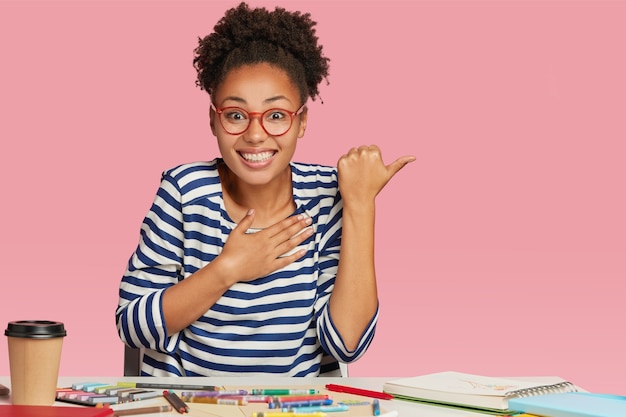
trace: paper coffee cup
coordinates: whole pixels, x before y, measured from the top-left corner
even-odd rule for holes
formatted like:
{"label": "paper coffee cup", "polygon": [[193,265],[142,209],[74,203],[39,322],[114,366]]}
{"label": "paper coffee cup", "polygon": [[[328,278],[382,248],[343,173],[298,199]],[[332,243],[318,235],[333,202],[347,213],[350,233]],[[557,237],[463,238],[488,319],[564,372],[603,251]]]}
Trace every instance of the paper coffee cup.
{"label": "paper coffee cup", "polygon": [[8,343],[12,398],[13,404],[26,405],[52,405],[55,401],[63,338],[67,335],[63,323],[53,321],[37,320],[10,321],[5,332]]}

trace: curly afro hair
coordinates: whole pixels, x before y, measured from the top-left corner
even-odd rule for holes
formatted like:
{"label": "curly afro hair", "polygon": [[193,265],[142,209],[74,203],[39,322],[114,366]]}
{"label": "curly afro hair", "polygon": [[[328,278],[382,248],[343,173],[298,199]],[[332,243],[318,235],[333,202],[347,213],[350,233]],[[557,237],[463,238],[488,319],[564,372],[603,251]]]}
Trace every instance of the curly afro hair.
{"label": "curly afro hair", "polygon": [[299,89],[303,104],[309,96],[314,100],[319,95],[318,86],[322,79],[327,78],[330,59],[323,56],[314,27],[317,23],[312,21],[309,13],[291,12],[279,7],[272,11],[262,8],[250,9],[246,3],[242,2],[237,7],[227,10],[225,14],[214,27],[214,32],[199,40],[199,44],[195,51],[193,63],[197,71],[196,85],[211,95],[224,79],[230,70],[246,65],[261,63],[268,63],[284,70]]}

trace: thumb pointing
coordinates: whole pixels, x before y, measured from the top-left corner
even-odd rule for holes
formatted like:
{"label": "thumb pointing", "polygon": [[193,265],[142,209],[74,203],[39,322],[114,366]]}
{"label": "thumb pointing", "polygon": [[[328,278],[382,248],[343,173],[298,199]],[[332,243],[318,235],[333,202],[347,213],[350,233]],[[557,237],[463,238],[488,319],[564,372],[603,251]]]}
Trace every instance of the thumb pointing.
{"label": "thumb pointing", "polygon": [[404,156],[399,158],[390,164],[387,167],[391,174],[391,176],[395,175],[397,172],[409,163],[415,161],[417,157],[413,156]]}

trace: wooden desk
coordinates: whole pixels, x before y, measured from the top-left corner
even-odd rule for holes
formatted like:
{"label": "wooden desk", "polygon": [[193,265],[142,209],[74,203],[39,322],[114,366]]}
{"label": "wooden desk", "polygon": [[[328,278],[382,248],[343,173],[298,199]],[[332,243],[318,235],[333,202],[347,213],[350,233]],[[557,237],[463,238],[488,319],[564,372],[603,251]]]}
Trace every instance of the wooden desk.
{"label": "wooden desk", "polygon": [[[58,387],[70,387],[73,383],[84,382],[98,382],[114,384],[121,381],[181,384],[208,385],[216,385],[234,388],[267,387],[302,387],[312,388],[323,387],[330,383],[355,387],[377,391],[381,391],[384,383],[394,377],[356,378],[351,377],[345,378],[337,377],[303,378],[235,377],[192,377],[176,378],[166,377],[162,378],[150,377],[96,377],[92,376],[82,377],[59,377]],[[385,413],[396,409],[399,417],[484,417],[488,415],[421,404],[398,400],[380,400],[381,408]],[[247,407],[223,406],[189,403],[191,409],[190,413],[184,415],[190,417],[250,417],[251,412]],[[328,417],[372,417],[372,407],[353,407],[349,412],[338,412],[328,413]],[[168,403],[162,397],[133,403],[132,407],[166,404]],[[183,416],[173,411],[169,413],[151,414],[143,414],[138,417],[146,417]],[[0,383],[10,388],[10,378],[6,376],[0,376]],[[10,403],[10,398],[0,396],[0,406]],[[365,401],[372,400],[365,397],[351,396]],[[335,393],[330,393],[335,400],[339,394]],[[70,404],[57,402],[56,404],[67,406]],[[129,403],[120,406],[128,407]]]}

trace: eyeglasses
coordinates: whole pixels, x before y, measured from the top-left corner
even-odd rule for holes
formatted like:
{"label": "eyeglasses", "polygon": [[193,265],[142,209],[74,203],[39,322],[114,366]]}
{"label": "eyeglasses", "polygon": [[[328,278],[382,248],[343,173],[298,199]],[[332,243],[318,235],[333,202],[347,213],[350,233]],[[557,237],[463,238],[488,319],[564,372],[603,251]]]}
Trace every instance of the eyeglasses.
{"label": "eyeglasses", "polygon": [[304,103],[297,111],[293,112],[283,109],[275,108],[269,109],[263,112],[250,112],[238,107],[226,107],[219,109],[211,102],[211,107],[217,114],[221,125],[226,132],[232,135],[237,135],[242,134],[249,129],[252,118],[259,117],[259,121],[263,129],[268,135],[275,136],[280,136],[286,134],[290,129],[292,125],[294,117],[302,113],[305,107]]}

